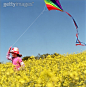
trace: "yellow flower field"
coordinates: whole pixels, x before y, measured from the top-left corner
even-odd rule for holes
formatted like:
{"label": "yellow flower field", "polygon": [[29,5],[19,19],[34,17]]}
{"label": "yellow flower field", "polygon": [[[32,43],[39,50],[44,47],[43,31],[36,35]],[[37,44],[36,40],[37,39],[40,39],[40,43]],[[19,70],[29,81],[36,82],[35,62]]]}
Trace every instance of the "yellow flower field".
{"label": "yellow flower field", "polygon": [[[32,55],[30,60],[29,58],[27,61],[24,61],[25,65],[25,69],[23,70],[14,72],[12,63],[0,64],[0,87],[86,87],[86,51],[83,51],[83,52],[75,54],[76,53],[71,54],[67,54],[69,53],[62,55],[49,55],[45,58],[43,59],[39,58],[41,59],[35,59],[34,55],[33,57]],[[55,54],[57,54],[56,52]]]}

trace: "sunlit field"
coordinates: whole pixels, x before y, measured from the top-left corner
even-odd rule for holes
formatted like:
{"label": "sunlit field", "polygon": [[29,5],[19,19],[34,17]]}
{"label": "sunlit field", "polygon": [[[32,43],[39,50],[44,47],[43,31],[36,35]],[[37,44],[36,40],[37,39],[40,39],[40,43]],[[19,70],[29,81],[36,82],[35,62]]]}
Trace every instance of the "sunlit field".
{"label": "sunlit field", "polygon": [[26,60],[24,61],[25,65],[25,69],[24,70],[16,71],[14,73],[14,67],[11,62],[4,64],[0,64],[0,87],[86,87],[86,51],[83,51],[83,52],[75,54],[76,53],[70,54],[63,54],[63,55],[56,53],[52,55],[49,55],[45,57],[44,55],[44,57],[39,59],[35,59],[35,58],[36,57],[32,56]]}

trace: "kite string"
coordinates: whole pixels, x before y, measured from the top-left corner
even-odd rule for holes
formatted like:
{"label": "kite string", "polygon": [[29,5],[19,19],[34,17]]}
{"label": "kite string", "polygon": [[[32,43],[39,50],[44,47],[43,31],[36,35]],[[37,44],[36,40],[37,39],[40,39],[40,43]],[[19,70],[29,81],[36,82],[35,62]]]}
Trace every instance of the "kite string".
{"label": "kite string", "polygon": [[13,44],[12,47],[15,43],[19,42],[18,41],[26,32],[36,21],[43,13],[45,10],[46,5],[45,5],[43,10],[39,15],[31,24],[20,36]]}

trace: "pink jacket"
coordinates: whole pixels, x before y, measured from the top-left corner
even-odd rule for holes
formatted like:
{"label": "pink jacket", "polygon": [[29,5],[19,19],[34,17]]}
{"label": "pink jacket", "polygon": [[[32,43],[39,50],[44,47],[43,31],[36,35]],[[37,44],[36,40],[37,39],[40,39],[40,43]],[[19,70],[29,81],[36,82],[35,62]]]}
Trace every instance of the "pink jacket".
{"label": "pink jacket", "polygon": [[12,61],[12,63],[15,67],[13,68],[19,70],[19,69],[21,66],[21,64],[24,68],[25,65],[21,58],[19,57],[15,57],[17,58],[10,57],[10,53],[8,52],[6,56],[7,59]]}

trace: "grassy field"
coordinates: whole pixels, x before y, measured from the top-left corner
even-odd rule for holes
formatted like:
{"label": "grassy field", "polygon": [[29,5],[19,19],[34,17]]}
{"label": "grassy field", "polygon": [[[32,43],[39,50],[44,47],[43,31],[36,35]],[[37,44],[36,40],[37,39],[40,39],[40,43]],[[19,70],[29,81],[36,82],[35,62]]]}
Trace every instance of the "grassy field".
{"label": "grassy field", "polygon": [[31,57],[27,59],[29,60],[24,61],[25,65],[25,69],[27,70],[21,70],[17,72],[14,72],[12,63],[0,64],[0,87],[86,87],[86,51],[83,51],[83,52],[75,54],[76,53],[71,54],[67,54],[69,53],[63,55],[55,53],[55,55],[49,55],[45,58],[35,59],[34,55],[33,57],[32,55]]}

